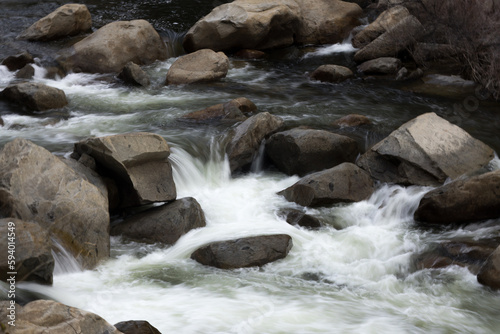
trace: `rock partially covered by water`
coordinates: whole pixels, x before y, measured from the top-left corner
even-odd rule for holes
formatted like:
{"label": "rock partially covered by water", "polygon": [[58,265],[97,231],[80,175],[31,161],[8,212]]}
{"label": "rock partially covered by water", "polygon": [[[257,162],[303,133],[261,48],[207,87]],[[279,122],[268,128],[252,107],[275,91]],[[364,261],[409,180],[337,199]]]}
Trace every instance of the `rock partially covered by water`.
{"label": "rock partially covered by water", "polygon": [[14,56],[10,56],[4,59],[1,64],[5,66],[10,70],[8,71],[14,71],[18,70],[22,68],[28,64],[34,63],[34,59],[33,57],[29,52],[25,51],[25,52],[18,54]]}
{"label": "rock partially covered by water", "polygon": [[161,334],[160,331],[150,324],[149,322],[141,320],[132,320],[130,321],[126,321],[120,322],[114,325],[121,333],[126,334]]}
{"label": "rock partially covered by water", "polygon": [[500,245],[490,256],[486,261],[486,262],[481,268],[477,276],[477,279],[479,283],[489,287],[495,290],[500,290]]}
{"label": "rock partially covered by water", "polygon": [[2,182],[0,186],[0,216],[18,218],[22,220],[36,222],[45,229],[62,244],[64,248],[74,255],[84,268],[92,268],[101,260],[109,257],[109,224],[108,201],[96,187],[85,180],[58,158],[43,148],[23,139],[17,139],[5,145],[0,154],[0,178]]}
{"label": "rock partially covered by water", "polygon": [[165,44],[162,39],[150,23],[144,20],[135,20],[131,21],[120,21],[109,23],[92,34],[74,45],[63,53],[57,60],[62,66],[67,71],[97,73],[118,73],[130,61],[140,65],[146,65],[158,60],[165,60],[167,57],[167,49]]}
{"label": "rock partially covered by water", "polygon": [[284,123],[282,119],[267,112],[263,112],[251,117],[236,127],[234,135],[226,150],[230,164],[230,168],[232,172],[239,170],[246,167],[251,164],[259,150],[262,141],[280,129]]}
{"label": "rock partially covered by water", "polygon": [[297,128],[272,135],[266,143],[265,150],[270,159],[279,170],[289,175],[297,175],[302,176],[311,172],[319,171],[330,168],[345,162],[354,162],[359,152],[358,146],[355,140],[348,137],[322,130],[302,129]]}
{"label": "rock partially covered by water", "polygon": [[248,99],[244,97],[240,97],[232,100],[223,104],[218,104],[207,108],[202,110],[192,112],[182,116],[183,119],[187,119],[195,121],[207,121],[230,120],[245,120],[246,118],[257,110],[256,106],[253,102]]}
{"label": "rock partially covered by water", "polygon": [[500,171],[495,171],[466,179],[462,179],[454,181],[427,193],[421,200],[418,208],[415,213],[415,219],[421,221],[437,224],[464,223],[488,219],[500,218]]}
{"label": "rock partially covered by water", "polygon": [[352,163],[344,163],[335,167],[306,176],[293,185],[278,193],[283,196],[289,201],[294,202],[300,205],[312,207],[326,206],[338,203],[345,203],[356,202],[367,199],[374,192],[374,186],[371,177],[364,171]]}
{"label": "rock partially covered by water", "polygon": [[126,83],[136,86],[142,86],[144,87],[149,86],[150,82],[149,78],[145,72],[136,64],[132,62],[128,62],[117,77],[122,80]]}
{"label": "rock partially covered by water", "polygon": [[464,79],[458,76],[452,75],[429,74],[423,77],[421,81],[411,86],[410,85],[410,90],[417,93],[436,96],[440,96],[450,98],[457,98],[461,99],[465,96],[470,95],[474,95],[477,85],[474,81]]}
{"label": "rock partially covered by water", "polygon": [[339,119],[335,120],[332,124],[333,125],[341,127],[354,127],[372,124],[371,120],[365,116],[364,115],[354,114],[350,114],[345,116],[344,116]]}
{"label": "rock partially covered by water", "polygon": [[447,178],[455,179],[463,174],[474,171],[486,165],[494,156],[493,150],[485,144],[471,136],[465,131],[433,113],[426,113],[404,124],[383,140],[375,145],[357,160],[357,164],[371,174],[374,178],[384,182],[395,183],[407,185],[414,185],[437,186],[443,184]]}
{"label": "rock partially covered by water", "polygon": [[36,22],[23,32],[18,38],[33,41],[49,41],[68,36],[71,36],[90,31],[92,25],[91,14],[85,5],[81,4],[67,4],[60,7],[53,12]]}
{"label": "rock partially covered by water", "polygon": [[390,57],[383,57],[367,61],[358,66],[358,70],[366,74],[395,74],[401,67],[402,63],[398,58]]}
{"label": "rock partially covered by water", "polygon": [[68,104],[65,93],[62,90],[39,83],[29,82],[7,86],[0,94],[1,98],[24,106],[32,111],[44,111],[46,110],[62,108]]}
{"label": "rock partially covered by water", "polygon": [[118,330],[98,315],[76,308],[68,306],[52,300],[38,300],[29,303],[24,306],[17,305],[16,316],[16,329],[15,333],[20,334],[40,333],[61,334],[75,333],[88,334],[104,333],[113,334],[121,334]]}
{"label": "rock partially covered by water", "polygon": [[169,69],[167,74],[166,81],[166,85],[174,84],[174,85],[216,81],[222,79],[227,75],[229,68],[229,60],[223,52],[215,52],[209,49],[203,49],[192,53],[182,56],[175,61]]}
{"label": "rock partially covered by water", "polygon": [[205,216],[201,207],[194,198],[189,197],[180,199],[164,205],[150,209],[134,215],[123,222],[113,226],[111,231],[112,235],[121,235],[136,241],[152,243],[158,242],[170,245],[175,243],[181,236],[193,229],[206,226]]}
{"label": "rock partially covered by water", "polygon": [[[53,279],[54,261],[51,251],[51,242],[48,232],[37,223],[25,222],[19,219],[5,218],[0,220],[0,228],[2,249],[1,250],[5,255],[0,258],[0,280],[5,282],[8,277],[7,272],[17,272],[16,281],[33,281],[42,284],[52,284]],[[7,244],[13,240],[15,248],[9,248],[9,250],[15,250],[15,266],[9,267],[8,254]],[[15,235],[12,240],[9,236]]]}
{"label": "rock partially covered by water", "polygon": [[310,76],[312,80],[317,80],[323,82],[327,82],[336,83],[344,81],[353,77],[354,75],[350,69],[346,67],[337,65],[328,64],[326,65],[322,65],[312,72]]}
{"label": "rock partially covered by water", "polygon": [[299,226],[303,227],[312,228],[321,228],[321,222],[316,217],[309,215],[302,211],[297,209],[284,209],[279,212],[279,215],[284,217],[287,223],[291,225]]}
{"label": "rock partially covered by water", "polygon": [[195,251],[191,256],[191,258],[202,264],[224,269],[230,269],[257,266],[262,266],[266,264],[286,257],[293,245],[291,237],[283,233],[278,235],[270,235],[242,238],[234,240],[215,242],[202,247]]}
{"label": "rock partially covered by water", "polygon": [[120,189],[121,207],[127,207],[153,203],[170,201],[176,199],[176,189],[172,174],[172,167],[169,161],[170,149],[165,139],[156,134],[139,132],[92,138],[87,139],[75,144],[75,151],[76,155],[86,154],[94,158],[98,166],[99,172],[108,175],[116,180]]}

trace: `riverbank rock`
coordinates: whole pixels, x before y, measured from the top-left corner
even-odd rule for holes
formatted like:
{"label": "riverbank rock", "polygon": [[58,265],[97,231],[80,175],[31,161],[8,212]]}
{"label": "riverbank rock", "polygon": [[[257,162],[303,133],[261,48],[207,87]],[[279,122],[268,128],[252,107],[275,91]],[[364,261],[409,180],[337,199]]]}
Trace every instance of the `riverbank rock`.
{"label": "riverbank rock", "polygon": [[87,154],[95,159],[99,173],[110,177],[116,180],[119,187],[122,208],[158,202],[170,201],[176,199],[176,190],[172,174],[172,167],[169,161],[170,149],[166,141],[159,135],[148,133],[139,132],[87,139],[75,144],[75,155]]}
{"label": "riverbank rock", "polygon": [[112,235],[121,235],[136,241],[152,243],[158,242],[170,245],[175,243],[181,236],[193,229],[206,226],[205,216],[201,207],[194,198],[189,197],[176,200],[170,203],[141,212],[112,227],[111,232]]}
{"label": "riverbank rock", "polygon": [[394,57],[415,43],[423,34],[425,30],[419,20],[410,14],[404,18],[389,30],[385,32],[360,50],[355,53],[354,60],[359,63],[378,58],[385,57]]}
{"label": "riverbank rock", "polygon": [[190,84],[200,82],[208,82],[220,80],[227,75],[229,68],[229,60],[223,52],[217,52],[207,49],[204,49],[179,57],[171,66],[168,71],[165,84],[170,85]]}
{"label": "riverbank rock", "polygon": [[450,98],[461,99],[465,96],[470,95],[475,95],[475,92],[477,85],[474,81],[464,79],[458,76],[452,75],[429,74],[425,76],[415,84],[408,89],[416,93],[428,95],[445,97]]}
{"label": "riverbank rock", "polygon": [[120,322],[114,325],[121,333],[126,334],[161,334],[158,329],[157,329],[148,322],[140,320],[133,320],[129,321]]}
{"label": "riverbank rock", "polygon": [[302,176],[311,172],[319,171],[330,168],[345,162],[354,162],[359,153],[357,142],[351,138],[322,130],[302,129],[294,129],[277,133],[271,136],[266,142],[265,151],[269,158],[279,170],[289,175],[297,175]]}
{"label": "riverbank rock", "polygon": [[379,58],[367,61],[363,63],[358,66],[358,70],[366,74],[395,74],[401,68],[402,62],[398,58],[388,57]]}
{"label": "riverbank rock", "polygon": [[20,69],[29,64],[30,64],[34,63],[34,59],[33,57],[29,52],[25,51],[25,52],[13,56],[9,56],[2,61],[1,65],[2,65],[6,66],[9,70],[10,71],[15,71]]}
{"label": "riverbank rock", "polygon": [[284,209],[279,212],[279,216],[284,217],[287,223],[291,225],[309,228],[315,229],[316,228],[320,228],[321,224],[320,220],[313,216],[309,215],[302,211],[297,209]]}
{"label": "riverbank rock", "polygon": [[339,119],[334,121],[331,125],[342,127],[355,127],[372,124],[371,120],[365,116],[364,115],[354,114],[351,114],[344,116]]}
{"label": "riverbank rock", "polygon": [[239,97],[223,104],[218,104],[202,110],[192,112],[182,116],[182,118],[200,122],[207,121],[214,121],[225,120],[242,121],[246,119],[248,115],[252,115],[257,109],[256,105],[248,99],[243,97]]}
{"label": "riverbank rock", "polygon": [[230,269],[257,266],[262,266],[266,264],[286,257],[293,245],[291,237],[283,234],[271,235],[242,238],[234,240],[215,242],[202,247],[195,251],[191,256],[191,258],[202,264],[224,269]]}
{"label": "riverbank rock", "polygon": [[338,203],[345,203],[356,202],[367,199],[374,192],[374,186],[371,177],[364,171],[352,163],[344,163],[335,167],[306,176],[293,185],[277,194],[284,196],[289,201],[294,202],[300,205],[312,207],[326,206]]}
{"label": "riverbank rock", "polygon": [[495,290],[500,290],[500,245],[490,256],[486,261],[486,262],[481,268],[477,276],[477,279],[480,284],[487,286]]}
{"label": "riverbank rock", "polygon": [[128,62],[122,70],[118,76],[118,78],[122,80],[126,83],[136,86],[141,86],[145,87],[149,86],[150,82],[149,78],[145,72],[136,64],[132,62]]}
{"label": "riverbank rock", "polygon": [[234,172],[246,167],[251,164],[258,151],[262,141],[277,131],[283,126],[284,122],[281,118],[270,114],[267,112],[263,112],[251,117],[236,127],[235,132],[226,150],[228,157],[231,171]]}
{"label": "riverbank rock", "polygon": [[32,111],[42,111],[62,108],[68,104],[65,93],[62,90],[39,83],[29,82],[7,86],[0,94],[1,98],[18,104],[24,106]]}
{"label": "riverbank rock", "polygon": [[104,333],[113,334],[121,334],[118,330],[99,316],[95,314],[50,300],[39,300],[28,303],[24,306],[17,306],[16,319],[16,329],[15,333],[20,334],[42,333],[61,334],[75,333],[86,334]]}
{"label": "riverbank rock", "polygon": [[165,60],[167,57],[167,49],[165,44],[162,39],[150,23],[144,20],[135,20],[131,21],[120,21],[109,23],[92,34],[74,45],[63,53],[57,60],[67,72],[112,73],[121,71],[126,64],[131,61],[138,65],[146,65],[158,60]]}
{"label": "riverbank rock", "polygon": [[92,26],[91,14],[85,5],[81,4],[67,4],[60,7],[53,12],[36,22],[19,35],[18,38],[33,41],[49,41],[64,37],[71,36],[90,31]]}
{"label": "riverbank rock", "polygon": [[500,170],[465,179],[461,179],[447,184],[427,193],[422,199],[415,213],[415,220],[437,224],[463,223],[489,219],[500,218]]}
{"label": "riverbank rock", "polygon": [[343,66],[327,64],[328,65],[323,65],[319,66],[316,70],[311,73],[310,78],[313,80],[324,82],[338,83],[354,77],[353,72],[348,68]]}
{"label": "riverbank rock", "polygon": [[29,222],[36,222],[46,230],[86,268],[93,268],[99,261],[108,257],[110,250],[108,200],[101,193],[98,188],[83,179],[64,163],[48,151],[43,148],[23,139],[17,139],[6,144],[0,153],[0,178],[2,182],[0,186],[0,216],[17,218]]}
{"label": "riverbank rock", "polygon": [[[33,281],[42,284],[52,284],[53,280],[54,260],[51,251],[51,242],[48,232],[36,223],[27,222],[17,219],[5,218],[0,220],[0,228],[2,244],[1,250],[4,255],[0,259],[0,280],[4,282],[9,278],[8,272],[17,272],[16,278],[16,282],[25,281]],[[10,267],[8,260],[8,251],[7,247],[10,240],[10,235],[16,235],[13,238],[15,248],[11,248],[16,252],[12,254],[15,258],[15,266]]]}
{"label": "riverbank rock", "polygon": [[493,150],[482,142],[472,137],[465,131],[433,113],[426,113],[404,124],[383,140],[376,144],[358,159],[357,165],[370,173],[372,177],[383,182],[411,185],[438,186],[443,184],[447,178],[455,179],[463,174],[474,171],[486,165],[494,156]]}

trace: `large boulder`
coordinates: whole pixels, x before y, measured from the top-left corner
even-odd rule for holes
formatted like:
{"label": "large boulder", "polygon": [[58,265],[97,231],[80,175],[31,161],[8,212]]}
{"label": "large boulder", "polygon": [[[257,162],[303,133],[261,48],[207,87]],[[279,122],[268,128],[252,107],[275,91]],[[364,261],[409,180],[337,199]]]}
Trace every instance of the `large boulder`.
{"label": "large boulder", "polygon": [[490,256],[486,261],[486,262],[481,268],[477,276],[477,279],[479,283],[489,287],[495,290],[500,290],[500,246],[498,246],[494,252]]}
{"label": "large boulder", "polygon": [[302,129],[299,128],[273,134],[266,142],[265,152],[270,159],[279,170],[289,175],[297,175],[302,176],[311,172],[319,171],[330,168],[345,162],[354,162],[359,153],[357,142],[351,138],[322,130]]}
{"label": "large boulder", "polygon": [[344,163],[335,167],[305,176],[293,185],[278,193],[284,196],[287,200],[303,206],[315,207],[324,206],[340,203],[345,203],[356,202],[367,199],[374,192],[374,186],[371,177],[364,171],[352,163]]}
{"label": "large boulder", "polygon": [[[27,222],[17,219],[11,219],[5,218],[0,220],[0,226],[2,253],[6,254],[0,258],[0,280],[5,282],[9,277],[8,272],[17,272],[16,281],[33,281],[43,284],[52,284],[53,279],[54,261],[51,251],[51,242],[48,232],[39,225],[35,223]],[[13,255],[11,260],[8,255]]]}
{"label": "large boulder", "polygon": [[158,242],[170,245],[175,243],[181,236],[193,229],[206,226],[205,216],[201,207],[197,201],[192,197],[179,199],[170,203],[141,212],[112,227],[111,231],[112,235],[121,235],[136,241],[152,243]]}
{"label": "large boulder", "polygon": [[396,183],[406,185],[414,185],[437,186],[443,184],[447,178],[455,179],[465,173],[474,171],[486,165],[494,156],[494,151],[484,143],[472,137],[465,131],[433,113],[426,113],[404,124],[383,140],[376,144],[358,159],[357,165],[369,172],[374,178],[383,182]]}
{"label": "large boulder", "polygon": [[101,173],[116,179],[120,188],[121,202],[120,207],[127,207],[153,203],[170,201],[176,199],[176,189],[172,174],[172,167],[169,161],[170,149],[165,139],[156,134],[139,132],[92,138],[87,139],[75,144],[75,153],[79,155],[86,154],[94,158]]}
{"label": "large boulder", "polygon": [[167,57],[167,49],[165,44],[160,36],[150,23],[144,20],[135,20],[131,21],[119,21],[110,23],[101,28],[89,36],[75,44],[56,59],[66,71],[97,73],[118,73],[130,61],[140,65],[146,65],[158,60],[165,60]]}
{"label": "large boulder", "polygon": [[229,68],[229,60],[223,52],[215,52],[209,49],[204,49],[182,56],[175,61],[169,69],[166,78],[166,84],[168,85],[172,84],[176,85],[183,84],[190,84],[200,82],[208,82],[220,80],[227,75]]}
{"label": "large boulder", "polygon": [[358,70],[366,74],[395,74],[401,68],[402,62],[398,58],[388,57],[379,58],[367,61],[358,66]]}
{"label": "large boulder", "polygon": [[23,139],[17,139],[5,145],[0,155],[0,217],[11,217],[30,222],[36,222],[45,229],[55,238],[81,263],[84,268],[93,268],[100,260],[108,257],[110,249],[108,201],[96,187],[81,177],[58,158],[43,148]]}
{"label": "large boulder", "polygon": [[120,322],[114,325],[121,333],[126,334],[161,334],[158,329],[157,329],[148,322],[141,320],[132,320],[130,321],[126,321]]}
{"label": "large boulder", "polygon": [[384,57],[394,57],[415,43],[425,32],[424,28],[420,22],[416,17],[409,15],[401,20],[389,30],[385,32],[360,50],[355,53],[354,60],[359,63],[369,60]]}
{"label": "large boulder", "polygon": [[98,333],[117,334],[121,333],[112,325],[96,314],[62,304],[58,302],[50,300],[38,300],[29,303],[22,307],[18,305],[16,313],[15,332],[17,334],[45,333],[58,334],[78,333],[81,334],[94,334]]}
{"label": "large boulder", "polygon": [[53,40],[67,36],[71,36],[90,31],[92,25],[91,14],[85,5],[81,4],[67,4],[60,7],[53,12],[36,22],[20,34],[19,38],[34,41],[46,41]]}
{"label": "large boulder", "polygon": [[246,167],[251,164],[259,150],[262,140],[279,130],[283,125],[284,121],[279,117],[272,115],[267,112],[263,112],[249,118],[236,127],[234,135],[231,140],[226,149],[230,165],[231,172],[233,172]]}
{"label": "large boulder", "polygon": [[262,266],[266,264],[286,257],[293,245],[291,237],[284,234],[270,235],[242,238],[234,240],[215,242],[202,247],[195,251],[191,256],[191,258],[202,264],[212,266],[223,269],[230,269],[257,266]]}
{"label": "large boulder", "polygon": [[192,112],[182,116],[183,119],[187,119],[195,121],[211,121],[226,120],[241,121],[247,119],[246,115],[251,114],[257,110],[256,105],[248,99],[243,97],[239,97],[223,104],[219,104],[209,107],[205,109]]}
{"label": "large boulder", "polygon": [[488,219],[500,218],[500,170],[465,179],[460,179],[445,185],[427,193],[422,199],[415,213],[415,219],[429,223],[440,224],[463,223]]}
{"label": "large boulder", "polygon": [[24,106],[32,111],[44,111],[46,110],[62,108],[68,104],[65,93],[62,90],[39,83],[29,82],[12,85],[5,88],[0,94],[1,98]]}
{"label": "large boulder", "polygon": [[344,81],[353,77],[354,75],[350,69],[346,67],[337,65],[328,64],[326,65],[322,65],[312,72],[310,76],[311,80],[317,80],[323,82],[327,82],[336,83]]}

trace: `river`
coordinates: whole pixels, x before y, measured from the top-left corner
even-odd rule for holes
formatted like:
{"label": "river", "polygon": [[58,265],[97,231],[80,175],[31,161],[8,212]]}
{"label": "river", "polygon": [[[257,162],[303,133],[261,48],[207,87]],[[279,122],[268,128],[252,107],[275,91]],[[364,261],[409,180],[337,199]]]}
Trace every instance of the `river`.
{"label": "river", "polygon": [[[94,29],[112,21],[144,18],[151,22],[169,44],[172,58],[144,67],[152,80],[149,88],[132,88],[121,85],[112,75],[72,74],[57,80],[44,79],[44,67],[69,40],[45,44],[16,41],[15,36],[32,23],[68,1],[7,0],[0,3],[0,59],[26,49],[37,57],[35,80],[64,90],[70,104],[59,112],[28,114],[9,104],[0,101],[0,114],[5,124],[0,130],[0,147],[17,137],[26,138],[60,156],[68,156],[76,142],[85,138],[135,131],[153,132],[163,136],[172,148],[171,158],[179,197],[193,196],[201,205],[207,218],[207,227],[191,231],[171,247],[143,244],[112,237],[111,258],[93,270],[81,271],[66,254],[58,253],[53,287],[20,282],[19,289],[43,294],[63,303],[97,313],[111,323],[128,320],[146,320],[164,333],[497,333],[500,326],[500,295],[481,286],[466,268],[452,266],[442,269],[414,270],[415,256],[445,240],[474,240],[500,236],[500,220],[462,226],[457,228],[425,229],[414,222],[412,217],[420,199],[430,188],[381,185],[370,199],[359,203],[306,210],[323,221],[321,230],[309,230],[288,225],[277,213],[283,207],[297,207],[276,194],[299,179],[256,167],[248,174],[231,178],[222,143],[228,124],[197,124],[178,120],[181,115],[242,96],[249,98],[259,109],[283,117],[288,127],[302,125],[335,131],[355,138],[364,149],[377,142],[405,122],[423,113],[434,112],[458,125],[499,152],[500,142],[498,104],[481,101],[472,107],[462,100],[450,100],[420,95],[399,89],[393,83],[359,78],[339,84],[325,84],[310,81],[306,74],[325,62],[352,66],[349,42],[335,45],[296,47],[271,52],[266,60],[246,61],[231,57],[229,75],[219,83],[178,87],[164,86],[166,72],[179,54],[178,41],[194,22],[222,2],[197,0],[83,1],[92,13]],[[292,237],[294,245],[288,257],[260,268],[222,270],[200,265],[189,258],[192,251],[209,242],[246,236],[285,233]],[[373,120],[373,127],[354,129],[334,129],[331,122],[352,112],[362,114]],[[14,75],[0,65],[0,90],[14,80]],[[461,113],[456,104],[469,107]],[[494,168],[500,168],[500,160],[494,159]]]}

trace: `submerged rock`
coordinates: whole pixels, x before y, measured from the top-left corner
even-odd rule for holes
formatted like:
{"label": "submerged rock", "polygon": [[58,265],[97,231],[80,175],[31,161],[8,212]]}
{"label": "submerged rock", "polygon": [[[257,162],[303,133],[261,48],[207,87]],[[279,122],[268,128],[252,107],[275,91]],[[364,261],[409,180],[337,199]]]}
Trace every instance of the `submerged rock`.
{"label": "submerged rock", "polygon": [[39,83],[29,82],[7,86],[0,94],[1,98],[21,105],[33,111],[42,111],[62,108],[68,104],[65,93],[62,90]]}
{"label": "submerged rock", "polygon": [[351,114],[344,116],[339,119],[334,121],[332,125],[343,127],[354,127],[372,124],[371,120],[365,116],[364,115],[354,114]]}
{"label": "submerged rock", "polygon": [[283,233],[278,235],[270,235],[242,238],[234,240],[215,242],[202,247],[195,251],[191,256],[191,258],[202,264],[224,269],[230,269],[257,266],[262,266],[270,262],[285,258],[293,245],[291,237]]}
{"label": "submerged rock", "polygon": [[136,241],[152,243],[158,242],[170,245],[175,243],[181,236],[193,229],[206,226],[205,216],[201,207],[194,198],[189,197],[176,200],[170,203],[141,212],[112,227],[111,231],[112,235],[121,235]]}
{"label": "submerged rock", "polygon": [[49,41],[68,36],[71,36],[90,31],[92,25],[91,14],[85,5],[81,4],[67,4],[60,7],[53,12],[36,22],[18,36],[18,38],[33,41]]}
{"label": "submerged rock", "polygon": [[474,171],[486,165],[494,156],[493,150],[482,142],[472,137],[465,131],[433,113],[426,113],[404,124],[380,142],[376,144],[358,159],[357,165],[369,172],[374,178],[384,182],[403,184],[425,185],[436,186],[443,184],[447,178],[455,179],[465,173]]}
{"label": "submerged rock", "polygon": [[229,60],[223,52],[217,52],[207,49],[204,49],[179,57],[171,66],[168,71],[166,79],[166,84],[169,85],[189,84],[201,82],[210,82],[219,80],[223,78],[227,75],[229,68]]}
{"label": "submerged rock", "polygon": [[452,75],[429,74],[423,77],[420,82],[408,88],[413,92],[422,94],[452,98],[462,98],[468,95],[474,95],[477,85],[476,83],[470,80],[466,80],[458,76]]}
{"label": "submerged rock", "polygon": [[321,65],[314,71],[310,75],[311,79],[316,80],[323,82],[327,82],[336,83],[341,82],[354,77],[353,72],[348,68],[343,66],[335,65],[327,64],[329,65]]}
{"label": "submerged rock", "polygon": [[494,252],[490,256],[485,263],[481,268],[477,276],[477,279],[480,284],[487,286],[495,290],[500,290],[500,246],[498,246]]}
{"label": "submerged rock", "polygon": [[304,212],[300,210],[294,209],[284,209],[279,212],[279,215],[284,217],[287,223],[291,225],[299,226],[303,227],[312,228],[320,228],[321,224],[320,220],[313,216],[309,215]]}
{"label": "submerged rock", "polygon": [[371,177],[364,171],[352,163],[344,163],[335,167],[306,176],[293,185],[277,194],[284,196],[289,201],[294,202],[300,205],[312,207],[326,206],[338,203],[345,203],[356,202],[367,199],[374,192],[374,186]]}
{"label": "submerged rock", "polygon": [[149,78],[143,70],[136,64],[132,62],[128,62],[122,70],[118,76],[118,78],[122,80],[126,83],[137,86],[142,86],[144,87],[149,86],[150,82]]}
{"label": "submerged rock", "polygon": [[10,71],[14,71],[18,70],[22,68],[28,64],[30,64],[34,63],[34,59],[33,57],[29,52],[25,51],[25,52],[18,54],[14,56],[10,56],[4,59],[1,64],[2,65],[6,66],[9,70]]}
{"label": "submerged rock", "polygon": [[302,176],[311,172],[319,171],[330,168],[345,162],[354,162],[359,152],[358,146],[355,140],[348,137],[322,130],[302,129],[294,129],[273,134],[266,143],[266,153],[279,170],[289,175],[297,175]]}
{"label": "submerged rock", "polygon": [[243,97],[239,97],[223,104],[218,104],[199,111],[192,112],[182,116],[183,119],[187,119],[197,121],[208,121],[229,120],[233,120],[235,121],[240,120],[244,120],[248,117],[245,115],[250,115],[258,109],[255,104],[248,99]]}
{"label": "submerged rock", "polygon": [[118,331],[124,334],[161,334],[157,329],[148,322],[140,320],[133,320],[127,321],[120,322],[114,325]]}
{"label": "submerged rock", "polygon": [[396,58],[390,57],[383,57],[367,61],[358,66],[358,70],[366,74],[394,74],[400,69],[402,64],[400,60]]}

